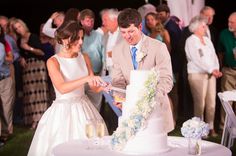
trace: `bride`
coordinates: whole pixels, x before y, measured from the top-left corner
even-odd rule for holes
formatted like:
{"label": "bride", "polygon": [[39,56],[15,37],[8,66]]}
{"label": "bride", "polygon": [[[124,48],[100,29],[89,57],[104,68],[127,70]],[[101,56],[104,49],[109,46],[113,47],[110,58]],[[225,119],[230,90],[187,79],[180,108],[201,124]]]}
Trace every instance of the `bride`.
{"label": "bride", "polygon": [[[51,57],[47,62],[47,68],[55,90],[56,96],[55,100],[42,117],[37,128],[28,153],[28,156],[48,156],[52,155],[52,149],[57,145],[72,139],[86,139],[85,128],[86,121],[91,120],[95,122],[99,120],[103,120],[99,113],[84,93],[84,86],[87,82],[93,90],[97,92],[105,89],[103,86],[107,84],[98,76],[94,76],[92,70],[90,61],[88,56],[81,52],[82,42],[83,44],[84,30],[74,21],[69,21],[56,30],[56,38],[58,42],[63,45],[61,52]],[[105,127],[105,134],[109,133]]]}

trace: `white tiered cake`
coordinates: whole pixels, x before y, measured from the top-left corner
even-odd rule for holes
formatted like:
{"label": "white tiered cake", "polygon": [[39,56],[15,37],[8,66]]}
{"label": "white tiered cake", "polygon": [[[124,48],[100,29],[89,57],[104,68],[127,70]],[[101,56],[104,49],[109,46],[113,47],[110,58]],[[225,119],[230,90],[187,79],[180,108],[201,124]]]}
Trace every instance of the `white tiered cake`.
{"label": "white tiered cake", "polygon": [[[159,153],[167,151],[169,149],[167,145],[167,133],[164,132],[163,127],[163,119],[160,112],[159,111],[158,107],[155,107],[152,111],[149,117],[146,121],[146,126],[138,131],[135,136],[129,139],[122,151],[126,153],[144,154],[155,153]],[[142,92],[145,86],[146,85],[144,85],[149,76],[151,71],[137,70],[132,70],[130,76],[130,84],[127,86],[126,91],[126,100],[123,104],[122,113],[122,115],[119,120],[119,127],[121,123],[121,121],[126,119],[130,116],[132,111],[136,105],[143,93]]]}

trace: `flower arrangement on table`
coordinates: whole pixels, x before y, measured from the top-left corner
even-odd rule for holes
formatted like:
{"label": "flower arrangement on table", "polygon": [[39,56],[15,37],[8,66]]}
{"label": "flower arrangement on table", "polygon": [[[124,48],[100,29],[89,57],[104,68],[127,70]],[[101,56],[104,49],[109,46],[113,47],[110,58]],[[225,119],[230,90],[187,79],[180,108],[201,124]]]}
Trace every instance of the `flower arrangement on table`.
{"label": "flower arrangement on table", "polygon": [[193,117],[193,118],[188,120],[184,122],[182,128],[181,127],[181,132],[184,137],[188,138],[188,146],[189,154],[195,154],[200,155],[201,153],[201,145],[199,141],[202,137],[207,136],[209,133],[209,124],[205,123],[206,122],[201,121],[201,119],[197,117]]}
{"label": "flower arrangement on table", "polygon": [[208,135],[209,133],[209,124],[205,123],[206,122],[201,121],[201,119],[197,117],[193,117],[193,118],[188,120],[184,122],[182,127],[181,130],[182,135],[187,138],[200,139],[203,137]]}
{"label": "flower arrangement on table", "polygon": [[145,127],[145,125],[146,121],[152,112],[152,111],[157,103],[155,99],[156,94],[156,90],[159,78],[159,73],[153,68],[144,85],[144,89],[140,92],[142,93],[134,109],[129,118],[122,121],[121,124],[112,135],[111,143],[112,147],[112,149],[120,151],[124,148],[127,142],[131,137],[135,136],[137,132],[141,129]]}

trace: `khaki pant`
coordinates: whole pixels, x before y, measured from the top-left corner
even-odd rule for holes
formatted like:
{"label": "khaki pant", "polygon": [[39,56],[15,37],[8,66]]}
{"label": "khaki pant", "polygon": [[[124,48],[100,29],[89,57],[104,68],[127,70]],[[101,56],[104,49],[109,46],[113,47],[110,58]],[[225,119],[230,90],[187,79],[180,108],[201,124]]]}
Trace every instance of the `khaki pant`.
{"label": "khaki pant", "polygon": [[[210,129],[214,129],[215,105],[216,107],[215,97],[216,99],[216,79],[214,76],[210,76],[207,74],[196,73],[192,74],[188,74],[188,78],[190,87],[192,93],[194,106],[194,116],[199,117],[203,120],[209,124]],[[205,120],[204,117],[204,110],[205,112]]]}
{"label": "khaki pant", "polygon": [[2,106],[2,110],[1,115],[2,113],[1,119],[2,129],[2,135],[7,135],[12,133],[13,131],[13,107],[15,95],[15,89],[14,91],[15,86],[13,85],[14,83],[11,76],[9,77],[4,79],[0,81],[0,103]]}
{"label": "khaki pant", "polygon": [[[235,69],[226,67],[225,66],[222,70],[223,75],[221,79],[221,88],[222,92],[227,91],[235,90],[236,88],[236,67]],[[221,114],[220,129],[223,129],[225,120],[225,112],[222,106],[221,107],[221,112],[220,110]],[[235,112],[236,110],[236,108],[232,108],[234,109]],[[231,105],[233,104],[232,102]]]}

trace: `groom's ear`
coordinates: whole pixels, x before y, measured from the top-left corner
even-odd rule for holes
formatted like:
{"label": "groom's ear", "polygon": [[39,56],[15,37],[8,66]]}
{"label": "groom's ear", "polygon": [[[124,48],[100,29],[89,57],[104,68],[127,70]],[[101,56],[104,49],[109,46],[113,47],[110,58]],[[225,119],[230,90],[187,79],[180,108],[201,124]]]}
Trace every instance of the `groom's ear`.
{"label": "groom's ear", "polygon": [[139,30],[142,31],[142,23],[140,23],[138,27]]}

